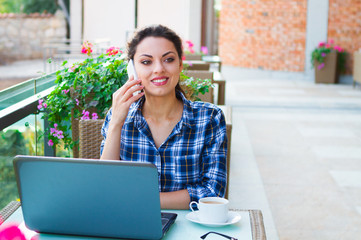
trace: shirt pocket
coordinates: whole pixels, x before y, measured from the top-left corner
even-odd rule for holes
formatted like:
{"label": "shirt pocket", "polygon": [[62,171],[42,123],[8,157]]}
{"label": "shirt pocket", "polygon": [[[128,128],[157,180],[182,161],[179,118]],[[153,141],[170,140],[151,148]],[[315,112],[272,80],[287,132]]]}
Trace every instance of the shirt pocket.
{"label": "shirt pocket", "polygon": [[176,156],[175,159],[175,175],[174,173],[175,180],[179,185],[193,184],[199,181],[200,181],[200,171],[201,169],[199,155],[197,154],[195,155],[190,155]]}

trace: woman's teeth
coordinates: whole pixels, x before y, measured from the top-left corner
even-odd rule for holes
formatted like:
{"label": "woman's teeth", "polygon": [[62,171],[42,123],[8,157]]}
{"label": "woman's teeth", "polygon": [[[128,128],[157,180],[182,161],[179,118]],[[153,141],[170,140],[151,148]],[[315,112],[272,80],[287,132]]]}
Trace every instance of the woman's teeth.
{"label": "woman's teeth", "polygon": [[157,80],[153,80],[153,82],[158,83],[160,83],[166,81],[168,79],[159,79]]}

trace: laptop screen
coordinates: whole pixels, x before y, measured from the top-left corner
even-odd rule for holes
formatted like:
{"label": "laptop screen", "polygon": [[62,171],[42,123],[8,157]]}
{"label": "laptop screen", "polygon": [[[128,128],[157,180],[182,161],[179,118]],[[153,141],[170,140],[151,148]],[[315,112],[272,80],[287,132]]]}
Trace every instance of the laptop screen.
{"label": "laptop screen", "polygon": [[149,163],[141,163],[122,161],[107,161],[65,158],[24,156],[15,156],[14,165],[25,224],[30,228],[38,232],[90,236],[125,238],[150,239],[159,239],[163,236],[158,185],[158,175],[157,168]]}

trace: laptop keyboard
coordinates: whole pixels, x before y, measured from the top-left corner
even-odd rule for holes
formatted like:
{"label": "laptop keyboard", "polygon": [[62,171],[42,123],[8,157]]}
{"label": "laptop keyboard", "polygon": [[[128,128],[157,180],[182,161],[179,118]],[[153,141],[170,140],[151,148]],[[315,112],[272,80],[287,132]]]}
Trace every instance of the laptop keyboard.
{"label": "laptop keyboard", "polygon": [[161,213],[162,227],[164,227],[167,223],[169,220],[166,216],[166,214],[162,213]]}

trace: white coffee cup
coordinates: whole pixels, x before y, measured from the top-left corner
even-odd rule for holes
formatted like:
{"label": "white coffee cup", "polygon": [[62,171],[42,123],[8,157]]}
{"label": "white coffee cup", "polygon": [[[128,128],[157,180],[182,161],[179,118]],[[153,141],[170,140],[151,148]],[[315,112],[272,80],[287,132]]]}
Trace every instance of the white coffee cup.
{"label": "white coffee cup", "polygon": [[[204,197],[206,198],[201,198],[198,203],[194,201],[192,201],[189,205],[190,209],[197,214],[198,219],[202,222],[207,223],[223,223],[227,222],[228,218],[228,206],[229,202],[227,199],[218,197]],[[193,205],[197,205],[198,211],[193,210]]]}

